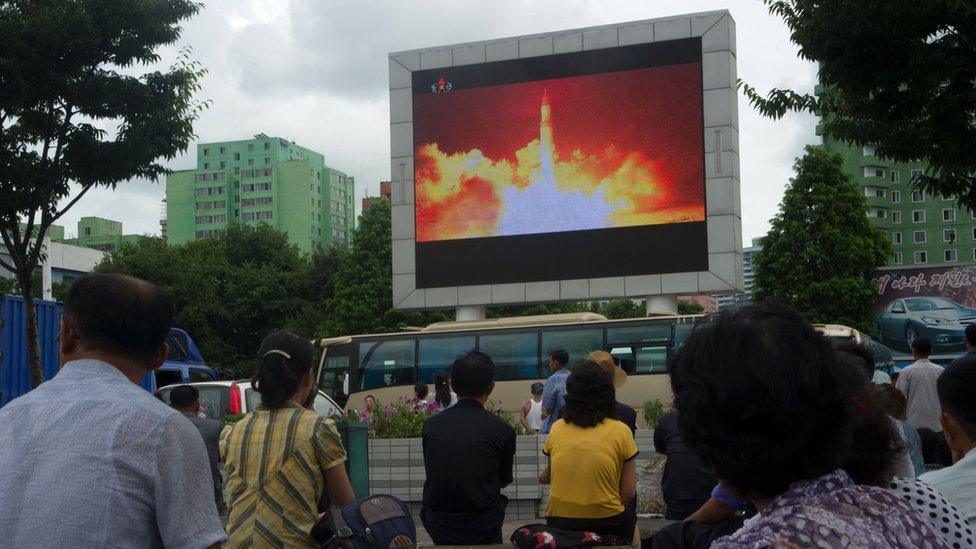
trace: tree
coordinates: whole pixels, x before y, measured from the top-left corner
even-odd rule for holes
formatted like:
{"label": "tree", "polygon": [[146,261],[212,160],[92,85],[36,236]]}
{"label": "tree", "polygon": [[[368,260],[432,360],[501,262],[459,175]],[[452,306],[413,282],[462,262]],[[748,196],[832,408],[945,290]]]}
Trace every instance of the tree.
{"label": "tree", "polygon": [[135,244],[128,244],[105,258],[95,271],[125,274],[151,281],[163,288],[173,300],[175,325],[184,329],[194,338],[208,364],[219,369],[240,372],[250,372],[261,340],[272,331],[288,329],[311,337],[309,324],[322,309],[324,301],[317,275],[312,272],[312,260],[289,242],[286,234],[266,225],[254,227],[232,223],[222,235],[171,247],[159,238],[146,238]]}
{"label": "tree", "polygon": [[[111,187],[135,177],[156,178],[166,171],[157,159],[170,159],[187,148],[193,136],[192,124],[204,106],[191,100],[203,72],[184,55],[166,72],[148,72],[137,77],[124,73],[159,61],[158,47],[174,43],[181,34],[180,22],[194,15],[202,6],[189,0],[160,0],[141,2],[51,0],[43,2],[0,0],[0,117],[0,236],[11,258],[0,265],[15,274],[26,305],[28,336],[27,350],[32,387],[43,382],[31,276],[44,254],[43,242],[50,226],[95,186]],[[58,205],[71,196],[65,207]]]}
{"label": "tree", "polygon": [[976,124],[976,94],[972,92],[976,76],[976,8],[971,0],[921,0],[896,4],[883,0],[763,0],[774,15],[783,18],[791,32],[791,40],[800,47],[800,57],[819,63],[820,96],[799,93],[788,89],[774,89],[764,97],[749,85],[743,85],[746,96],[762,114],[777,119],[790,111],[808,111],[823,117],[822,131],[848,143],[877,146],[877,156],[900,162],[926,161],[932,171],[913,182],[913,186],[934,195],[958,197],[960,204],[976,211]]}
{"label": "tree", "polygon": [[356,228],[352,232],[350,249],[340,255],[334,282],[335,293],[325,302],[326,318],[321,325],[320,334],[330,337],[352,334],[398,331],[405,326],[416,326],[452,319],[451,311],[413,312],[394,309],[392,301],[391,211],[388,200],[379,200],[362,212]]}
{"label": "tree", "polygon": [[837,323],[847,325],[868,333],[874,333],[873,311],[877,290],[870,280],[870,273],[892,253],[891,243],[883,231],[873,226],[867,215],[869,208],[865,198],[842,168],[842,158],[808,145],[805,155],[794,164],[795,174],[786,189],[778,213],[771,222],[771,229],[762,242],[762,249],[754,258],[755,281],[754,301],[777,301],[793,308],[815,323]]}

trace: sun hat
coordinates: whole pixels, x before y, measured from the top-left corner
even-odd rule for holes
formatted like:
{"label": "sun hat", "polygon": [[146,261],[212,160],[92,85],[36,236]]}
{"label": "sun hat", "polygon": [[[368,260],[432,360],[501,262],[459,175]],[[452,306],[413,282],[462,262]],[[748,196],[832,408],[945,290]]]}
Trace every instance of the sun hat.
{"label": "sun hat", "polygon": [[615,364],[611,355],[605,351],[601,350],[594,350],[587,356],[587,360],[594,362],[609,375],[612,377],[615,388],[619,388],[624,385],[627,379],[627,375],[620,367]]}

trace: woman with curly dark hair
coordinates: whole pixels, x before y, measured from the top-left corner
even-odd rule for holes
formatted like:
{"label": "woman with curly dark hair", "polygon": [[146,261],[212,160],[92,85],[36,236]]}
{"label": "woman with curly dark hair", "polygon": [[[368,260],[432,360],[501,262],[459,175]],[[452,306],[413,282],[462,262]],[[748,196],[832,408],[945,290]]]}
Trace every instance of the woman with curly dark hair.
{"label": "woman with curly dark hair", "polygon": [[630,428],[616,419],[615,392],[612,378],[596,363],[588,361],[576,367],[566,381],[566,398],[560,421],[556,421],[545,441],[544,452],[549,458],[549,465],[540,476],[540,482],[552,484],[547,511],[547,524],[557,528],[617,536],[626,540],[636,540],[636,513],[625,510],[625,504],[636,496],[636,467],[634,459],[638,453]]}
{"label": "woman with curly dark hair", "polygon": [[712,322],[696,330],[671,360],[671,379],[682,434],[729,491],[753,503],[760,513],[732,535],[716,540],[711,547],[824,546],[916,547],[927,543],[937,548],[945,545],[938,533],[910,504],[891,491],[880,487],[857,485],[843,466],[853,451],[853,436],[859,426],[858,415],[869,411],[859,396],[848,365],[843,363],[828,341],[800,316],[781,308],[757,305],[719,316]]}

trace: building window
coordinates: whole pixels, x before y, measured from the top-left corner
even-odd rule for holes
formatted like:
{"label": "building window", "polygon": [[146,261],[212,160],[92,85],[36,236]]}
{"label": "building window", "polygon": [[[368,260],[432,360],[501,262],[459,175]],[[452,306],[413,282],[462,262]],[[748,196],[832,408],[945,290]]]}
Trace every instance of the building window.
{"label": "building window", "polygon": [[218,223],[226,222],[226,214],[221,214],[223,215],[217,215],[213,217],[213,222]]}
{"label": "building window", "polygon": [[234,153],[234,159],[235,161],[239,161],[240,159],[240,153]]}
{"label": "building window", "polygon": [[914,243],[917,244],[923,244],[927,242],[927,235],[926,231],[914,231],[913,235]]}
{"label": "building window", "polygon": [[895,184],[899,183],[900,181],[900,172],[893,170],[890,173],[891,182]]}
{"label": "building window", "polygon": [[886,217],[886,210],[881,209],[877,209],[875,213],[876,217],[882,219]]}
{"label": "building window", "polygon": [[200,224],[212,223],[213,221],[213,216],[198,216],[196,217],[195,218],[195,223]]}
{"label": "building window", "polygon": [[217,201],[213,202],[214,209],[221,209],[226,208],[226,201]]}
{"label": "building window", "polygon": [[[895,252],[894,255],[893,264],[897,265],[901,265],[903,262],[903,253],[901,252]],[[976,250],[973,251],[976,252]]]}
{"label": "building window", "polygon": [[264,142],[264,150],[269,150],[270,148],[270,142]]}
{"label": "building window", "polygon": [[943,209],[942,212],[943,221],[948,222],[954,222],[956,219],[955,210],[951,208],[947,209]]}
{"label": "building window", "polygon": [[233,173],[235,174],[239,174],[240,172],[240,168],[235,166],[233,169]]}
{"label": "building window", "polygon": [[249,158],[247,162],[248,165],[250,166],[254,165],[254,160],[253,158]]}
{"label": "building window", "polygon": [[923,191],[919,190],[913,190],[912,193],[912,202],[915,203],[919,203],[924,202],[924,195]]}
{"label": "building window", "polygon": [[875,169],[874,173],[876,178],[882,179],[885,177],[885,173],[883,169]]}
{"label": "building window", "polygon": [[201,203],[196,203],[196,210],[208,210],[212,209],[213,203],[211,202],[199,202]]}
{"label": "building window", "polygon": [[203,154],[204,156],[208,156],[209,154],[209,148],[204,148],[203,150]]}
{"label": "building window", "polygon": [[247,149],[249,151],[254,151],[254,144],[252,143],[250,144],[248,144]]}
{"label": "building window", "polygon": [[875,197],[880,198],[886,197],[885,196],[885,189],[881,188],[877,188],[879,189],[875,189]]}
{"label": "building window", "polygon": [[923,264],[927,263],[927,252],[923,251],[915,251],[914,254],[914,259],[916,264]]}
{"label": "building window", "polygon": [[901,212],[899,211],[893,211],[891,217],[892,223],[901,223]]}
{"label": "building window", "polygon": [[225,147],[221,147],[219,148],[219,152],[221,155],[225,154],[226,150],[226,148]]}
{"label": "building window", "polygon": [[269,165],[270,163],[270,159],[269,157],[265,157],[264,159],[264,163],[265,165]]}
{"label": "building window", "polygon": [[891,202],[894,204],[898,204],[901,202],[900,197],[900,191],[892,191],[891,196]]}
{"label": "building window", "polygon": [[956,231],[953,227],[949,229],[943,229],[943,242],[950,243],[954,243],[956,239]]}
{"label": "building window", "polygon": [[945,262],[957,262],[957,250],[954,249],[944,250],[944,258]]}
{"label": "building window", "polygon": [[923,170],[917,169],[913,170],[911,170],[911,178],[912,182],[914,182],[918,180],[923,174]]}
{"label": "building window", "polygon": [[226,162],[224,161],[220,161],[220,169],[225,169],[226,167]]}
{"label": "building window", "polygon": [[926,212],[923,210],[915,210],[912,212],[913,216],[913,223],[922,223],[926,222]]}
{"label": "building window", "polygon": [[876,146],[872,146],[868,145],[869,146],[864,146],[862,149],[862,155],[865,156],[875,156],[876,152]]}
{"label": "building window", "polygon": [[205,162],[203,167],[205,168],[203,169],[209,169],[210,165],[209,162]]}
{"label": "building window", "polygon": [[976,248],[973,248],[973,261],[976,261]]}
{"label": "building window", "polygon": [[892,239],[894,245],[902,244],[902,233],[900,232],[893,232],[892,235]]}

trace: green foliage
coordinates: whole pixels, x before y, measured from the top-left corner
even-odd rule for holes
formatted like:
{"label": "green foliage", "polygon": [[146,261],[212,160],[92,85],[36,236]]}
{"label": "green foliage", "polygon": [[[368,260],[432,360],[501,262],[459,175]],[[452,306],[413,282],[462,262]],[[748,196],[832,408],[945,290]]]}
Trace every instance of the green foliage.
{"label": "green foliage", "polygon": [[609,319],[616,319],[639,318],[646,316],[646,309],[644,303],[626,299],[614,299],[603,305],[599,303],[593,303],[590,307],[590,311],[602,314]]}
{"label": "green foliage", "polygon": [[220,419],[225,427],[233,425],[242,419],[247,415],[245,414],[226,414]]}
{"label": "green foliage", "polygon": [[352,233],[351,249],[336,258],[336,268],[333,286],[336,290],[325,301],[326,316],[320,327],[319,333],[325,337],[356,334],[398,331],[405,326],[421,326],[434,322],[454,319],[450,311],[414,312],[394,310],[392,300],[391,223],[391,210],[388,202],[382,199],[362,212],[356,228]]}
{"label": "green foliage", "polygon": [[771,229],[762,242],[763,249],[754,257],[755,283],[753,296],[755,301],[775,301],[786,305],[805,315],[810,322],[844,324],[868,333],[874,333],[873,311],[877,290],[868,277],[875,267],[882,264],[892,253],[890,241],[881,230],[874,227],[866,215],[869,209],[865,198],[842,169],[842,158],[808,146],[805,155],[797,160],[794,167],[796,173],[787,187],[778,213],[771,222]]}
{"label": "green foliage", "polygon": [[645,401],[642,406],[642,411],[643,417],[647,425],[651,429],[655,429],[657,426],[661,417],[669,411],[663,402],[657,399]]}
{"label": "green foliage", "polygon": [[704,306],[694,302],[685,300],[678,300],[677,304],[678,314],[685,315],[690,315],[701,314],[705,312]]}
{"label": "green foliage", "polygon": [[28,311],[28,354],[32,387],[42,382],[41,361],[34,318],[32,273],[43,258],[42,244],[49,227],[93,187],[113,187],[134,178],[155,179],[167,171],[159,159],[171,159],[186,149],[193,138],[193,123],[205,105],[192,100],[204,71],[184,53],[169,70],[139,73],[138,69],[160,61],[158,49],[174,43],[181,36],[181,23],[198,12],[202,5],[188,0],[158,0],[150,2],[119,2],[115,0],[52,0],[40,2],[1,0],[0,7],[0,198],[0,239],[7,248],[11,260],[0,259],[0,266],[16,274]]}
{"label": "green foliage", "polygon": [[383,406],[377,401],[373,416],[370,420],[369,434],[370,438],[419,438],[422,434],[423,422],[439,410],[437,405],[429,405],[424,402],[407,401],[404,397],[390,404]]}
{"label": "green foliage", "polygon": [[175,325],[187,330],[197,343],[208,364],[223,370],[233,370],[248,374],[253,371],[255,354],[262,339],[275,330],[290,329],[309,336],[322,318],[321,305],[331,287],[321,282],[328,274],[313,269],[329,264],[325,251],[318,252],[310,258],[301,254],[297,246],[289,243],[286,234],[266,225],[254,227],[232,223],[224,234],[171,247],[160,238],[145,238],[108,255],[95,271],[126,274],[154,282],[167,291],[174,303]]}
{"label": "green foliage", "polygon": [[[16,279],[11,279],[0,277],[0,294],[8,294],[23,295],[20,286]],[[69,281],[65,282],[52,282],[52,298],[56,301],[63,302],[71,286],[72,282]],[[40,272],[35,272],[31,278],[31,293],[35,299],[43,299],[43,291],[42,276]]]}
{"label": "green foliage", "polygon": [[[439,404],[410,400],[404,397],[384,407],[377,401],[373,416],[369,421],[369,429],[368,433],[371,438],[418,438],[422,436],[423,425],[426,419],[441,411]],[[512,414],[503,410],[502,403],[489,399],[485,408],[511,425],[517,435],[527,434],[523,426],[516,420]]]}
{"label": "green foliage", "polygon": [[840,141],[879,147],[876,155],[900,162],[925,161],[932,171],[913,183],[930,194],[959,197],[960,204],[976,210],[976,125],[976,94],[972,93],[976,69],[976,11],[972,1],[921,0],[894,4],[881,0],[764,0],[771,13],[783,19],[802,58],[818,63],[821,92],[819,97],[776,88],[764,96],[748,85],[740,84],[751,104],[767,117],[779,118],[791,111],[808,111],[824,117],[822,130]]}

